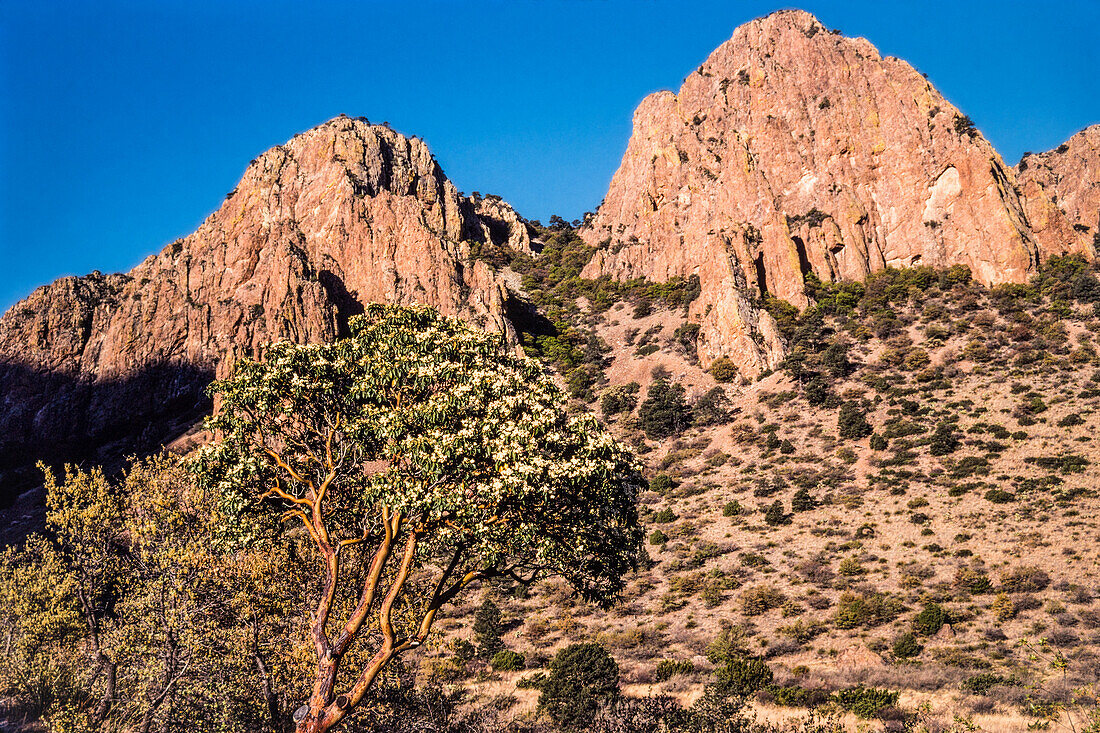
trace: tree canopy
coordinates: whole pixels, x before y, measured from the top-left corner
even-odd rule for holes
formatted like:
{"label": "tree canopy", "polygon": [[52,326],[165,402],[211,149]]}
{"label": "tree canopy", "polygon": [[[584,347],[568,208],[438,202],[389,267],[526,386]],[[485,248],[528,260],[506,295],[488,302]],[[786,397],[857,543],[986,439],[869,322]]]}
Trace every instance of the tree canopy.
{"label": "tree canopy", "polygon": [[[429,309],[373,305],[352,322],[349,339],[318,345],[273,344],[262,361],[241,360],[229,378],[213,386],[221,408],[209,424],[222,439],[204,452],[196,467],[203,485],[221,495],[233,518],[230,535],[244,540],[278,533],[276,519],[291,520],[308,532],[319,563],[311,615],[317,673],[311,698],[299,716],[300,731],[325,731],[340,721],[360,702],[383,668],[400,653],[426,642],[437,612],[473,581],[506,577],[527,583],[552,574],[564,578],[583,599],[606,605],[616,600],[642,549],[635,499],[645,484],[635,459],[590,416],[567,414],[561,392],[538,363],[509,350],[499,335],[487,334]],[[370,648],[353,672],[342,665],[357,639]]]}

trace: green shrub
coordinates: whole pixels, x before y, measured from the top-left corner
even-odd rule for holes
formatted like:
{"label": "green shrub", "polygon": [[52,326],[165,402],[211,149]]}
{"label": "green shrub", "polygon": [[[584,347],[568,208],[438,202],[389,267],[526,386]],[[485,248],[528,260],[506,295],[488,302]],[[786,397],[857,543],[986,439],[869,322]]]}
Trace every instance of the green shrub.
{"label": "green shrub", "polygon": [[923,647],[919,642],[916,636],[912,633],[907,632],[897,637],[893,643],[892,650],[895,657],[899,659],[908,659],[917,656],[923,651]]}
{"label": "green shrub", "polygon": [[797,512],[803,512],[812,510],[817,507],[817,502],[806,487],[802,487],[796,492],[792,498],[791,505],[792,511]]}
{"label": "green shrub", "polygon": [[609,388],[603,393],[600,403],[601,410],[605,418],[622,413],[629,413],[633,411],[637,404],[640,386],[636,381],[627,384]]}
{"label": "green shrub", "polygon": [[913,618],[912,625],[914,632],[923,636],[931,636],[937,633],[948,621],[948,614],[942,607],[934,603],[929,603]]}
{"label": "green shrub", "polygon": [[713,378],[719,382],[727,383],[736,379],[739,375],[739,371],[734,363],[729,359],[725,357],[720,357],[712,362],[708,370]]}
{"label": "green shrub", "polygon": [[1009,503],[1015,500],[1015,495],[1001,489],[991,489],[985,493],[984,498],[992,503],[998,504]]}
{"label": "green shrub", "polygon": [[649,489],[657,493],[662,494],[670,490],[675,487],[675,483],[671,477],[663,473],[655,476],[649,483]]}
{"label": "green shrub", "polygon": [[664,545],[669,539],[667,535],[660,529],[656,529],[650,534],[648,539],[650,544],[657,546]]}
{"label": "green shrub", "polygon": [[664,524],[673,522],[677,520],[678,516],[669,506],[653,514],[651,521],[656,524]]}
{"label": "green shrub", "polygon": [[692,409],[692,424],[699,426],[719,425],[729,423],[732,417],[730,402],[723,387],[714,387],[696,400]]}
{"label": "green shrub", "polygon": [[766,663],[758,658],[729,659],[722,668],[717,669],[715,673],[717,689],[724,695],[731,696],[746,697],[771,684],[773,679],[773,673]]}
{"label": "green shrub", "polygon": [[656,664],[654,675],[658,681],[666,681],[674,676],[692,674],[695,670],[694,666],[691,661],[685,660],[676,661],[668,659],[663,659]]}
{"label": "green shrub", "polygon": [[490,662],[491,667],[498,671],[517,671],[523,669],[525,663],[525,659],[524,655],[511,650],[504,649],[494,654]]}
{"label": "green shrub", "polygon": [[654,381],[649,387],[646,400],[640,406],[638,416],[640,426],[651,439],[666,438],[681,432],[691,425],[692,419],[691,409],[685,400],[683,385],[673,384],[662,378]]}
{"label": "green shrub", "polygon": [[859,717],[866,719],[872,718],[884,708],[896,705],[900,697],[899,693],[886,690],[858,686],[853,688],[837,691],[833,696],[833,700],[842,708],[850,711]]}
{"label": "green shrub", "polygon": [[851,629],[859,627],[873,627],[892,620],[904,609],[897,599],[875,592],[855,593],[847,592],[840,595],[833,619],[837,629]]}
{"label": "green shrub", "polygon": [[764,513],[764,522],[770,526],[779,526],[790,523],[790,518],[785,512],[781,501],[777,500],[767,508]]}
{"label": "green shrub", "polygon": [[936,428],[930,440],[929,446],[931,455],[936,456],[943,456],[952,453],[958,449],[960,442],[958,437],[952,425],[942,421]]}
{"label": "green shrub", "polygon": [[601,645],[593,643],[577,643],[561,649],[550,663],[550,673],[542,685],[537,708],[548,715],[554,723],[564,728],[580,730],[588,729],[598,708],[619,696],[619,671],[617,663]]}
{"label": "green shrub", "polygon": [[767,584],[763,584],[746,589],[741,596],[741,605],[742,613],[746,616],[753,616],[760,615],[772,609],[782,606],[786,600],[786,596],[774,586]]}
{"label": "green shrub", "polygon": [[872,434],[872,429],[865,416],[863,408],[857,403],[853,401],[842,403],[838,418],[838,434],[843,439],[859,439]]}
{"label": "green shrub", "polygon": [[743,508],[737,500],[731,500],[724,505],[723,508],[722,513],[724,517],[732,517],[737,516],[743,513]]}
{"label": "green shrub", "polygon": [[477,656],[482,659],[490,659],[503,648],[502,634],[503,628],[500,609],[487,597],[475,612],[473,625],[474,639],[477,649]]}

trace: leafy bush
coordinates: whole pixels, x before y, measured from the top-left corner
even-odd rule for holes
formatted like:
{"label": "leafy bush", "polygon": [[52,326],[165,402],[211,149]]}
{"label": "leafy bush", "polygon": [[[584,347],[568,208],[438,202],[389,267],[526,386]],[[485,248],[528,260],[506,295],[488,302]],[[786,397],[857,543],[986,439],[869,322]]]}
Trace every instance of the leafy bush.
{"label": "leafy bush", "polygon": [[852,593],[847,591],[840,596],[834,616],[834,623],[838,629],[851,629],[859,627],[873,627],[892,620],[904,609],[901,603],[896,599],[877,592]]}
{"label": "leafy bush", "polygon": [[615,661],[601,645],[593,643],[576,643],[561,649],[550,663],[550,673],[542,685],[537,708],[546,714],[557,724],[565,728],[582,730],[587,727],[600,705],[611,701],[619,696],[619,668]]}
{"label": "leafy bush", "polygon": [[872,434],[872,428],[866,419],[864,411],[860,405],[853,401],[842,403],[838,418],[838,432],[840,437],[844,439],[859,439]]}
{"label": "leafy bush", "polygon": [[768,506],[764,513],[764,522],[770,526],[779,526],[790,523],[790,518],[785,512],[781,501],[777,500],[774,503]]}
{"label": "leafy bush", "polygon": [[724,517],[733,517],[742,514],[744,510],[740,503],[736,500],[731,500],[724,505],[723,508],[722,513]]}
{"label": "leafy bush", "polygon": [[682,660],[678,661],[665,659],[658,662],[655,668],[654,676],[659,681],[666,681],[672,677],[678,675],[686,675],[694,672],[695,668],[691,661],[687,660]]}
{"label": "leafy bush", "polygon": [[729,660],[715,672],[716,686],[722,694],[733,696],[746,697],[771,684],[773,679],[773,673],[767,664],[759,658],[742,658]]}
{"label": "leafy bush", "polygon": [[657,524],[665,524],[673,522],[679,517],[669,506],[653,514],[651,521]]}
{"label": "leafy bush", "polygon": [[640,425],[650,439],[666,438],[681,432],[691,425],[692,419],[691,409],[684,398],[684,389],[682,385],[670,383],[667,379],[662,378],[654,381],[649,387],[646,400],[640,406],[638,416]]}
{"label": "leafy bush", "polygon": [[664,545],[669,539],[667,535],[660,529],[655,529],[649,536],[648,540],[650,544],[657,546]]}
{"label": "leafy bush", "polygon": [[917,656],[923,651],[923,647],[919,642],[916,636],[912,633],[907,632],[897,637],[894,642],[892,647],[892,651],[895,657],[899,659],[908,659]]}
{"label": "leafy bush", "polygon": [[503,630],[501,612],[495,603],[487,597],[475,612],[473,625],[474,639],[477,649],[477,656],[482,659],[490,659],[503,648],[502,634]]}
{"label": "leafy bush", "polygon": [[859,686],[835,692],[832,699],[841,707],[853,713],[859,717],[867,719],[872,718],[884,708],[896,705],[900,697],[899,693],[885,690]]}
{"label": "leafy bush", "polygon": [[494,654],[490,662],[492,668],[499,671],[517,671],[524,668],[525,660],[524,655],[508,649],[504,649]]}
{"label": "leafy bush", "polygon": [[725,357],[720,357],[712,362],[708,370],[713,378],[719,382],[727,383],[736,379],[739,375],[739,371],[734,363],[729,359]]}
{"label": "leafy bush", "polygon": [[780,607],[786,600],[786,596],[779,590],[770,584],[762,584],[746,589],[741,596],[741,605],[742,613],[747,616],[753,616],[760,615],[772,609]]}
{"label": "leafy bush", "polygon": [[912,625],[914,632],[923,636],[931,636],[937,633],[948,621],[948,614],[942,607],[934,603],[929,603],[913,618]]}
{"label": "leafy bush", "polygon": [[631,382],[625,385],[611,387],[603,393],[600,403],[601,410],[605,418],[618,414],[632,412],[637,404],[640,385],[636,382]]}

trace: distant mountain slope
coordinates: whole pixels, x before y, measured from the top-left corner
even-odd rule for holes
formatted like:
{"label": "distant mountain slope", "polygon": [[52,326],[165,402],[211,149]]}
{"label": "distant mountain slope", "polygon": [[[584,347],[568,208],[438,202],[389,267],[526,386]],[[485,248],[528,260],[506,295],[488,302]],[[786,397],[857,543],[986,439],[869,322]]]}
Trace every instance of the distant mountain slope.
{"label": "distant mountain slope", "polygon": [[646,98],[635,113],[633,136],[605,200],[582,236],[603,248],[585,274],[656,279],[699,274],[704,292],[692,313],[702,321],[701,355],[706,360],[728,355],[748,374],[774,365],[784,352],[768,317],[751,304],[754,297],[768,294],[805,307],[804,277],[811,272],[823,281],[858,280],[887,266],[967,264],[981,283],[1021,282],[1035,272],[1040,258],[1069,251],[1090,252],[1087,239],[1038,191],[1028,207],[1043,216],[1030,220],[1020,199],[1015,175],[975,127],[907,62],[881,55],[868,41],[837,36],[803,11],[780,11],[742,26],[686,79],[678,93],[658,92]]}
{"label": "distant mountain slope", "polygon": [[484,264],[469,258],[470,243],[493,241],[530,252],[526,225],[499,199],[477,201],[464,197],[445,176],[423,142],[366,121],[338,117],[264,153],[249,165],[237,187],[195,233],[174,243],[127,274],[61,278],[14,306],[0,321],[0,472],[25,471],[38,459],[69,460],[155,447],[207,410],[204,388],[235,354],[257,355],[263,344],[279,338],[311,343],[333,339],[365,302],[424,303],[497,331],[510,329],[504,311],[511,295],[505,283]]}
{"label": "distant mountain slope", "polygon": [[1100,125],[1093,125],[1079,132],[1053,150],[1038,154],[1026,153],[1016,168],[1027,202],[1049,197],[1068,218],[1077,230],[1089,237],[1100,237]]}

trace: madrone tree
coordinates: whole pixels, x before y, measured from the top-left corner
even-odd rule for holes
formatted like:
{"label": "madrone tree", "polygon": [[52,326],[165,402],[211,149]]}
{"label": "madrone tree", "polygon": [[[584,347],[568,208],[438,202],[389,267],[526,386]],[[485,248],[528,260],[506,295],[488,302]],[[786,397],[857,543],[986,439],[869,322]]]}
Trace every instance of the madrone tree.
{"label": "madrone tree", "polygon": [[221,408],[209,424],[221,438],[198,461],[199,476],[221,493],[238,518],[237,532],[250,536],[269,530],[277,518],[308,534],[317,562],[309,614],[316,666],[311,696],[295,716],[299,732],[319,733],[333,728],[361,703],[387,666],[403,653],[426,642],[438,613],[471,583],[497,577],[528,583],[551,574],[564,578],[583,599],[607,605],[618,596],[642,549],[635,500],[644,483],[634,458],[589,416],[566,414],[562,394],[538,363],[510,352],[502,340],[428,309],[373,305],[351,324],[351,337],[328,345],[272,344],[264,361],[241,360],[230,377],[213,387]]}

